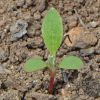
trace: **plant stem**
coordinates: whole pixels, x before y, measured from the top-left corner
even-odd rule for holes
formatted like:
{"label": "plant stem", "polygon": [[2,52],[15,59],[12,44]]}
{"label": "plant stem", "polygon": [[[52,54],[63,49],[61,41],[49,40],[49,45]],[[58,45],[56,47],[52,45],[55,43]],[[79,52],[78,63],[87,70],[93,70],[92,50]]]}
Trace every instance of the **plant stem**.
{"label": "plant stem", "polygon": [[52,74],[51,73],[50,80],[49,89],[49,93],[53,94],[51,93],[53,93],[54,83],[54,76],[56,75]]}

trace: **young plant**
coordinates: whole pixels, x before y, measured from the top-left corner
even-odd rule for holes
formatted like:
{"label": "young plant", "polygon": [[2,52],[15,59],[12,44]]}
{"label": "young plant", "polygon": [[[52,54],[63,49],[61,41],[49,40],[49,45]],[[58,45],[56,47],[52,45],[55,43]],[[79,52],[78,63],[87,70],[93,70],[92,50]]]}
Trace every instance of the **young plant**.
{"label": "young plant", "polygon": [[29,59],[25,64],[24,69],[26,72],[30,72],[35,71],[42,69],[46,67],[48,67],[50,74],[50,78],[49,93],[52,93],[53,92],[54,82],[54,78],[56,74],[56,69],[59,67],[59,68],[70,69],[79,69],[83,64],[82,60],[79,58],[75,56],[70,56],[64,57],[62,61],[61,61],[59,65],[60,66],[56,66],[56,53],[62,42],[63,36],[63,27],[62,20],[59,14],[55,8],[51,8],[47,13],[47,14],[44,19],[42,25],[42,35],[44,42],[46,46],[49,51],[50,55],[49,54],[47,62],[44,62],[40,57]]}

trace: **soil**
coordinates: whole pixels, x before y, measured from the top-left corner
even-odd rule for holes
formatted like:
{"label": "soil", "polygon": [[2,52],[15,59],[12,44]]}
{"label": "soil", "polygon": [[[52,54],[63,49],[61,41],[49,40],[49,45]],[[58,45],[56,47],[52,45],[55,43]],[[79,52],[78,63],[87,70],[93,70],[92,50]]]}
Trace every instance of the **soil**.
{"label": "soil", "polygon": [[[100,100],[100,0],[0,0],[0,100],[64,100]],[[52,95],[48,93],[48,89],[49,81],[50,77],[47,69],[42,70],[37,72],[27,73],[22,69],[26,60],[34,56],[41,56],[45,62],[49,54],[48,50],[46,48],[41,36],[41,26],[42,20],[50,7],[54,7],[58,10],[62,17],[64,26],[64,39],[60,48],[57,53],[57,62],[61,61],[63,56],[71,54],[79,56],[80,58],[84,60],[84,65],[82,69],[78,70],[66,70],[58,69],[57,74],[55,78],[55,85],[54,92]]]}

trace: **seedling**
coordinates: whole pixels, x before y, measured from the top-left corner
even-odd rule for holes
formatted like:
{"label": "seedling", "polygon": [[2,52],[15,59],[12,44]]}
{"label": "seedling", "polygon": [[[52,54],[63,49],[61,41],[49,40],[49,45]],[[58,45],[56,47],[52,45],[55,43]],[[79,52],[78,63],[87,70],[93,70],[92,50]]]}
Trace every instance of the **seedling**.
{"label": "seedling", "polygon": [[47,14],[44,19],[42,25],[42,36],[45,44],[50,54],[48,57],[48,58],[47,62],[44,62],[40,57],[29,59],[25,64],[24,70],[27,72],[37,71],[38,70],[42,69],[46,67],[48,67],[50,74],[50,78],[49,93],[52,93],[53,92],[54,82],[54,78],[56,74],[56,69],[59,67],[59,68],[68,69],[79,69],[83,64],[82,60],[79,58],[75,56],[70,56],[64,57],[62,61],[58,64],[60,65],[58,66],[56,66],[56,55],[57,51],[60,46],[62,42],[63,36],[63,27],[62,20],[59,14],[55,8],[51,8],[47,13]]}

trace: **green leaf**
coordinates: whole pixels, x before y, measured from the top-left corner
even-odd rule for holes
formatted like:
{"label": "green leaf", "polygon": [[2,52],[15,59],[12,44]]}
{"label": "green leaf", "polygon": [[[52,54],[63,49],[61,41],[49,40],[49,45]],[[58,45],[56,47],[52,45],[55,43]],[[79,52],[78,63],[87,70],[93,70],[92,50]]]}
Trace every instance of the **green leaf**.
{"label": "green leaf", "polygon": [[48,12],[43,21],[42,28],[42,36],[44,40],[45,44],[51,55],[56,55],[57,49],[59,48],[62,41],[63,35],[63,27],[62,20],[58,12],[55,8],[51,8]]}
{"label": "green leaf", "polygon": [[27,72],[37,71],[38,70],[42,69],[46,67],[46,63],[45,62],[40,59],[42,58],[32,58],[27,61],[26,62],[24,66],[24,70]]}
{"label": "green leaf", "polygon": [[77,69],[81,68],[81,67],[83,64],[82,60],[79,58],[75,56],[66,56],[68,57],[64,57],[64,58],[61,62],[59,66],[60,68],[69,69]]}

